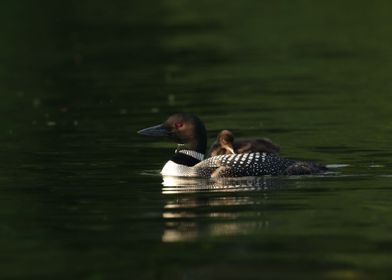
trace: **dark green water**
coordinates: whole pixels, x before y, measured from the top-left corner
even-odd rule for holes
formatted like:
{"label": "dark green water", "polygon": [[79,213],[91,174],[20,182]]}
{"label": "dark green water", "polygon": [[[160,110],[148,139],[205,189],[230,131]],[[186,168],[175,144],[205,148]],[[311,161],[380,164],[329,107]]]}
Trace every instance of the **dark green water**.
{"label": "dark green water", "polygon": [[[178,1],[117,1],[110,4],[97,1],[5,1],[0,4],[0,154],[2,159],[0,165],[0,279],[7,279],[379,279],[387,279],[392,272],[392,174],[391,170],[392,92],[392,4],[388,1]],[[267,136],[282,146],[282,156],[313,160],[333,165],[344,164],[336,174],[323,177],[263,178],[214,185],[209,182],[163,182],[158,172],[175,149],[171,143],[139,136],[136,130],[162,122],[169,114],[179,111],[194,112],[203,119],[209,131],[210,142],[221,128],[232,129],[237,136]]]}

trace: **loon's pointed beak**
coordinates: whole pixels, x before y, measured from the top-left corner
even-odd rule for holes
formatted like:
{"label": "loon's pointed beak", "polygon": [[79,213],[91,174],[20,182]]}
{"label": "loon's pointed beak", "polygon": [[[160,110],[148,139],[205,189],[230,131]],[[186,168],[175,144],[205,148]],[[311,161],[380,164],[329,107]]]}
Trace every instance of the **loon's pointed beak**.
{"label": "loon's pointed beak", "polygon": [[149,136],[168,136],[168,131],[164,128],[162,124],[161,124],[159,125],[158,125],[146,128],[141,130],[137,132],[139,134]]}

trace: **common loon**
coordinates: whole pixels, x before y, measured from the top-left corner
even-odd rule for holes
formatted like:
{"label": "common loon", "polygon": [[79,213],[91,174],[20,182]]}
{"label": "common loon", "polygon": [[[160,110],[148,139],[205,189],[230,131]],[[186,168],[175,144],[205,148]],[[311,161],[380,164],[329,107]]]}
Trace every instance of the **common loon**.
{"label": "common loon", "polygon": [[280,147],[267,138],[254,139],[250,139],[242,138],[234,139],[234,136],[232,132],[228,130],[222,130],[218,135],[216,140],[210,148],[209,153],[210,156],[214,156],[228,154],[237,154],[259,152],[271,153],[275,154],[280,151]]}
{"label": "common loon", "polygon": [[237,177],[252,176],[275,175],[296,175],[320,173],[327,170],[324,166],[311,162],[305,162],[292,160],[280,157],[274,154],[260,153],[229,154],[216,156],[203,160],[207,141],[207,135],[205,127],[203,123],[197,116],[187,113],[177,113],[169,117],[164,123],[137,131],[140,134],[150,136],[165,136],[177,143],[178,145],[174,155],[165,165],[161,171],[162,176],[193,177],[202,177],[206,178],[217,177]]}

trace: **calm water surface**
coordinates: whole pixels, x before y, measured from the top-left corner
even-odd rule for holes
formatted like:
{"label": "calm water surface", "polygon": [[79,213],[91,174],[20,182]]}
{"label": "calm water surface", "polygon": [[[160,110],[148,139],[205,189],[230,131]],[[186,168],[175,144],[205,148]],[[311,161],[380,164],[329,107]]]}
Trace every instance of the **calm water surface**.
{"label": "calm water surface", "polygon": [[[0,153],[2,157],[0,172],[0,279],[363,279],[387,279],[392,272],[392,181],[391,162],[392,22],[390,1],[332,1],[316,3],[305,1],[186,1],[164,0],[160,1],[117,1],[111,4],[95,1],[41,1],[39,5],[28,1],[3,2],[0,11],[2,41],[0,47]],[[282,146],[282,156],[300,159],[310,159],[338,167],[335,173],[324,176],[307,176],[214,181],[161,179],[159,170],[175,149],[174,145],[159,139],[143,138],[135,133],[139,129],[162,122],[170,114],[179,111],[195,112],[206,123],[211,143],[219,129],[232,129],[237,136],[266,136]]]}

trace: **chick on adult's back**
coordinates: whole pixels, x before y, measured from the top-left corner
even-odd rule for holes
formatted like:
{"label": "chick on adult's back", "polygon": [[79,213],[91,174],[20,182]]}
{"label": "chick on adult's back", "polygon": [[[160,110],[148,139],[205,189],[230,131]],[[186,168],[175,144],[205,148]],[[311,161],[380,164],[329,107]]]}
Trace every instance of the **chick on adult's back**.
{"label": "chick on adult's back", "polygon": [[216,141],[210,146],[209,154],[211,157],[219,155],[230,154],[237,154],[258,152],[263,153],[272,154],[276,154],[280,151],[280,147],[267,138],[241,138],[235,139],[233,133],[228,130],[222,130],[217,136]]}

